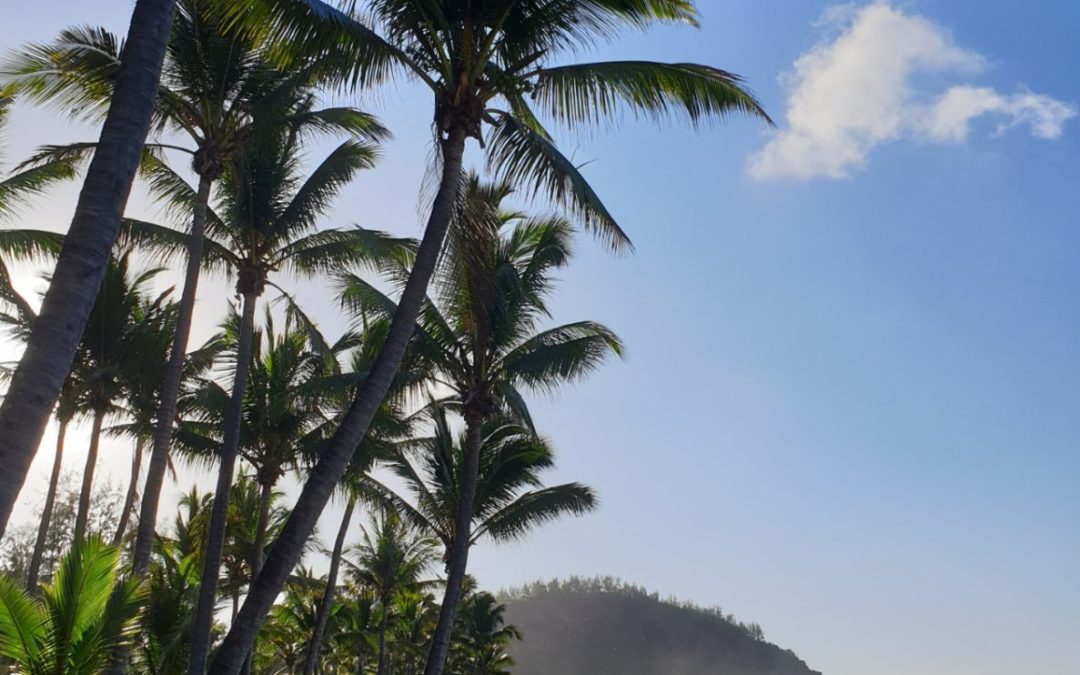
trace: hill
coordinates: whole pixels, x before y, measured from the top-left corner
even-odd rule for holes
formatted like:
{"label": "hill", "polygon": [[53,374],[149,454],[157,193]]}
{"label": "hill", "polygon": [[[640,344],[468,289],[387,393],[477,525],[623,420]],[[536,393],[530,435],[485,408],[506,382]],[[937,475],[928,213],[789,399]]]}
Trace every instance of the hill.
{"label": "hill", "polygon": [[502,594],[507,607],[507,621],[522,631],[524,639],[510,648],[517,665],[512,671],[517,675],[817,675],[792,652],[767,642],[759,625],[742,623],[714,608],[702,608],[689,603],[661,600],[655,593],[609,578],[542,582]]}

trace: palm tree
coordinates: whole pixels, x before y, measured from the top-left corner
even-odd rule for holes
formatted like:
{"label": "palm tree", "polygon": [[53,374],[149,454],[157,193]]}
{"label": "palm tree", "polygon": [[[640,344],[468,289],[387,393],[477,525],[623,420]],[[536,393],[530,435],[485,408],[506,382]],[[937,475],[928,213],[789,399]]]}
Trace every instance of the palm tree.
{"label": "palm tree", "polygon": [[356,562],[349,561],[354,581],[371,588],[381,608],[379,635],[377,675],[386,675],[386,639],[391,603],[395,595],[403,589],[416,587],[420,582],[420,577],[431,562],[435,542],[429,538],[413,536],[394,511],[387,510],[376,515],[372,530],[365,528],[362,533],[362,541],[356,548]]}
{"label": "palm tree", "polygon": [[[0,180],[0,222],[10,222],[19,216],[20,209],[55,183],[71,179],[76,175],[74,163],[64,159],[53,159]],[[56,450],[37,541],[27,576],[27,590],[36,592],[38,575],[61,471],[66,430],[75,413],[76,405],[74,400],[75,384],[70,374],[62,388],[56,411],[59,426]],[[55,256],[60,250],[63,238],[55,233],[25,229],[1,229],[0,234],[0,253],[11,259],[32,260]],[[6,324],[14,337],[23,342],[28,341],[37,313],[14,287],[11,274],[6,261],[0,257],[0,301],[11,308],[0,315],[0,323]],[[4,126],[13,98],[0,95],[0,130]]]}
{"label": "palm tree", "polygon": [[175,0],[137,0],[114,90],[94,157],[88,169],[70,228],[34,328],[0,407],[0,464],[6,468],[0,476],[0,531],[2,535],[25,479],[49,417],[65,381],[106,269],[151,121]]}
{"label": "palm tree", "polygon": [[[303,139],[290,119],[297,111],[268,111],[256,121],[245,142],[234,150],[222,176],[218,209],[208,210],[203,263],[214,270],[223,270],[235,278],[237,295],[241,298],[241,314],[237,335],[232,383],[225,413],[217,484],[206,558],[191,666],[193,675],[201,672],[209,646],[208,639],[229,494],[240,443],[243,397],[249,370],[257,302],[271,283],[271,274],[282,269],[309,276],[362,264],[372,264],[404,250],[406,242],[360,228],[316,230],[317,221],[340,190],[361,170],[372,167],[377,155],[374,145],[350,138],[336,148],[303,178],[300,148]],[[129,220],[131,236],[143,246],[167,254],[186,248],[186,237],[164,226]],[[156,187],[186,200],[192,189],[161,164]]]}
{"label": "palm tree", "polygon": [[[198,188],[189,194],[173,195],[187,200],[185,207],[191,218],[190,236],[186,240],[187,263],[179,313],[162,390],[133,563],[134,571],[141,576],[148,564],[162,482],[165,473],[202,260],[207,211],[214,186],[234,150],[251,134],[253,120],[261,109],[295,112],[289,120],[299,132],[339,130],[375,141],[385,138],[388,132],[370,116],[348,107],[314,109],[306,103],[318,78],[317,62],[286,72],[274,68],[264,59],[264,44],[222,26],[209,0],[181,0],[168,46],[156,110],[155,128],[173,131],[189,138],[193,147],[154,145],[191,154],[193,171],[199,176]],[[6,65],[16,85],[38,99],[74,106],[107,103],[119,68],[119,39],[104,29],[72,28],[64,31],[54,44],[31,47]],[[92,144],[77,144],[45,154],[49,157],[69,158],[92,150]],[[151,157],[147,168],[152,180],[164,180],[168,192],[170,175],[156,178],[157,163]]]}
{"label": "palm tree", "polygon": [[92,428],[74,537],[79,540],[84,534],[90,506],[94,474],[105,417],[121,412],[120,403],[125,394],[124,384],[126,375],[146,368],[147,351],[169,324],[172,307],[167,301],[168,291],[155,297],[150,295],[147,287],[161,270],[155,269],[129,274],[129,254],[123,253],[109,265],[89,318],[83,338],[86,372],[79,378],[82,385],[81,396],[92,415]]}
{"label": "palm tree", "polygon": [[393,633],[393,642],[398,653],[398,665],[394,667],[395,672],[402,672],[406,675],[416,675],[417,664],[422,664],[426,654],[426,647],[437,622],[439,609],[433,594],[416,589],[400,592],[395,599],[393,613],[397,619]]}
{"label": "palm tree", "polygon": [[119,581],[119,552],[115,547],[107,546],[97,539],[92,538],[77,542],[65,557],[51,583],[43,588],[41,598],[36,600],[7,577],[0,578],[0,649],[5,657],[16,664],[20,672],[36,675],[96,675],[106,669],[113,647],[129,642],[137,629],[139,608],[146,598],[143,591],[135,581]]}
{"label": "palm tree", "polygon": [[514,664],[506,649],[513,640],[521,639],[521,634],[514,626],[505,624],[505,606],[489,593],[471,590],[462,599],[460,612],[457,617],[458,649],[454,655],[457,667],[448,669],[453,673],[463,675],[509,675]]}
{"label": "palm tree", "polygon": [[618,249],[630,245],[620,227],[572,161],[562,154],[529,103],[536,100],[553,119],[574,128],[608,120],[619,107],[656,120],[682,116],[695,123],[740,112],[768,119],[756,100],[733,74],[708,66],[637,61],[566,65],[554,65],[596,40],[614,37],[624,27],[642,28],[665,23],[697,24],[697,14],[691,0],[652,0],[644,3],[619,0],[515,0],[424,2],[413,0],[379,0],[350,12],[340,11],[319,0],[262,0],[233,4],[225,11],[260,32],[270,27],[276,37],[309,54],[321,51],[326,59],[341,65],[342,80],[361,85],[376,85],[402,73],[426,85],[433,95],[439,181],[419,250],[382,353],[335,438],[305,486],[290,521],[211,666],[212,675],[235,675],[262,619],[268,611],[347,466],[353,448],[367,430],[405,352],[452,217],[463,175],[463,156],[468,138],[485,139],[489,164],[499,173],[571,208],[588,227]]}
{"label": "palm tree", "polygon": [[[485,424],[497,413],[514,416],[530,429],[532,424],[520,387],[546,391],[587,375],[610,356],[622,354],[622,344],[612,331],[594,322],[578,322],[536,332],[539,321],[547,316],[546,302],[552,286],[551,272],[569,263],[571,226],[560,217],[532,218],[500,207],[511,191],[507,184],[485,185],[474,174],[467,180],[445,255],[435,276],[436,302],[427,302],[418,327],[415,350],[430,364],[435,380],[453,391],[466,424],[459,457],[446,456],[454,469],[452,537],[447,541],[448,580],[426,674],[439,674],[448,653],[454,613],[466,570],[473,520],[480,512],[476,505],[485,438]],[[356,275],[341,275],[342,302],[357,311],[396,312],[395,303]]]}

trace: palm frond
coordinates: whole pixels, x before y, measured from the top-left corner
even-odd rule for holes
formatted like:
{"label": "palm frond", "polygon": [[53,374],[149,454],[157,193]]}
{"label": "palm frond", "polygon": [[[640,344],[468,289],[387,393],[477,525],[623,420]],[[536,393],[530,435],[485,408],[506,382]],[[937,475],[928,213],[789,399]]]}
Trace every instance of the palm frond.
{"label": "palm frond", "polygon": [[595,493],[591,488],[578,483],[570,483],[527,492],[520,495],[510,504],[504,507],[476,527],[473,534],[473,542],[486,534],[497,541],[518,540],[540,525],[552,522],[566,515],[582,516],[596,509],[598,503]]}
{"label": "palm frond", "polygon": [[559,151],[553,142],[507,113],[497,113],[497,123],[490,129],[488,137],[488,163],[490,170],[502,180],[527,187],[533,197],[542,196],[567,209],[583,222],[585,229],[595,234],[615,251],[632,249],[632,243],[577,167]]}
{"label": "palm frond", "polygon": [[600,125],[614,121],[621,109],[628,109],[636,116],[642,116],[659,123],[673,117],[684,116],[693,126],[710,119],[722,120],[733,113],[748,114],[773,123],[754,95],[745,88],[744,81],[739,76],[713,67],[689,63],[663,63],[644,61],[613,61],[568,65],[542,69],[536,72],[536,85],[533,95],[552,117],[572,128],[584,125]]}
{"label": "palm frond", "polygon": [[623,356],[624,347],[620,339],[609,329],[598,323],[585,321],[565,325],[545,331],[531,338],[505,355],[503,359],[503,367],[510,379],[533,388],[550,389],[562,383],[577,379],[594,370],[610,356]]}

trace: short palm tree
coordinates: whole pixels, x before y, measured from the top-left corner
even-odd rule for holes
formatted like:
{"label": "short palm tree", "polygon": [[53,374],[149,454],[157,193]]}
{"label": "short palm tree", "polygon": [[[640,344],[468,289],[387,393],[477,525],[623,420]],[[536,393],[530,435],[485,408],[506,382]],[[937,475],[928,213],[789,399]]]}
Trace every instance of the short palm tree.
{"label": "short palm tree", "polygon": [[80,395],[93,420],[75,532],[76,540],[84,535],[91,502],[94,473],[104,423],[107,417],[123,412],[122,402],[127,394],[124,384],[138,380],[136,373],[144,369],[162,367],[147,360],[148,354],[153,354],[153,347],[170,326],[175,307],[168,300],[168,291],[154,296],[149,287],[160,270],[156,269],[134,272],[130,270],[130,255],[124,252],[110,263],[89,318],[83,338],[85,372],[79,378],[81,389]]}
{"label": "short palm tree", "polygon": [[[312,675],[316,673],[330,615],[333,610],[339,569],[345,539],[358,499],[366,493],[367,473],[376,461],[392,457],[398,441],[405,439],[412,433],[414,419],[403,415],[402,403],[412,389],[423,381],[423,376],[409,366],[402,370],[390,396],[384,401],[368,432],[357,447],[340,487],[346,499],[346,505],[331,554],[329,572],[323,596],[319,604],[316,625],[310,640],[304,664],[304,675]],[[385,337],[388,322],[384,320],[370,321],[362,320],[357,338],[358,345],[352,353],[349,370],[332,376],[318,384],[327,394],[322,406],[328,418],[320,430],[322,437],[308,461],[314,460],[322,449],[322,443],[329,439],[340,420],[347,412],[355,388],[363,381]]]}
{"label": "short palm tree", "polygon": [[505,606],[489,593],[472,591],[462,599],[461,610],[457,618],[457,651],[451,655],[456,667],[447,669],[456,675],[510,675],[514,663],[507,650],[510,643],[523,637],[517,628],[505,622]]}
{"label": "short palm tree", "polygon": [[35,675],[98,675],[107,667],[114,648],[131,640],[138,627],[139,608],[145,600],[145,593],[135,580],[119,581],[119,550],[93,538],[77,541],[63,560],[51,583],[43,587],[41,597],[33,599],[8,578],[0,578],[0,655],[15,664],[19,672]]}
{"label": "short palm tree", "polygon": [[[245,142],[261,110],[285,115],[297,133],[338,131],[373,141],[383,140],[388,132],[371,116],[349,107],[313,108],[312,89],[319,79],[319,64],[314,62],[285,71],[273,67],[264,56],[265,44],[235,31],[228,30],[217,17],[214,0],[180,0],[169,43],[155,113],[155,127],[160,131],[176,132],[190,141],[190,147],[153,143],[152,148],[178,150],[192,156],[191,167],[199,178],[198,187],[190,192],[170,192],[171,175],[151,156],[143,167],[152,183],[162,182],[161,188],[171,197],[181,199],[191,223],[185,251],[187,262],[179,313],[163,384],[140,522],[133,567],[140,575],[148,562],[161,485],[166,468],[202,259],[207,215],[212,192],[233,152]],[[107,103],[119,70],[121,39],[102,28],[69,28],[53,44],[32,45],[2,67],[15,87],[37,100],[77,109],[93,110]],[[91,150],[93,144],[78,144],[45,152],[45,157],[68,161]]]}
{"label": "short palm tree", "polygon": [[[539,322],[547,316],[547,300],[552,288],[552,273],[569,263],[571,226],[559,217],[533,218],[503,208],[502,201],[511,193],[508,184],[485,185],[475,176],[468,177],[450,239],[435,279],[435,300],[425,304],[414,343],[418,358],[428,363],[435,381],[452,390],[465,421],[465,432],[455,470],[453,535],[447,551],[448,577],[439,625],[433,640],[428,674],[440,672],[448,652],[455,608],[465,574],[477,501],[486,423],[496,415],[511,415],[530,428],[532,424],[521,388],[548,391],[587,375],[609,357],[623,354],[622,344],[614,333],[599,323],[584,321],[538,331]],[[395,303],[356,275],[341,275],[342,302],[356,311],[394,313]]]}
{"label": "short palm tree", "polygon": [[381,608],[377,664],[377,675],[386,675],[386,639],[392,600],[399,591],[419,586],[422,575],[433,559],[434,541],[424,536],[415,536],[404,524],[394,511],[386,510],[375,516],[373,527],[362,531],[362,540],[355,550],[355,560],[349,561],[353,580],[357,583],[371,588]]}
{"label": "short palm tree", "polygon": [[[432,93],[438,183],[419,249],[383,351],[366,383],[356,394],[356,403],[307,484],[284,534],[210,669],[213,675],[235,675],[262,619],[268,611],[347,466],[353,448],[366,431],[390,385],[406,349],[453,215],[463,177],[463,158],[468,138],[483,140],[490,166],[502,176],[562,203],[615,248],[629,247],[624,232],[575,164],[561,152],[532,105],[537,104],[548,117],[573,129],[610,122],[620,109],[655,120],[682,118],[694,124],[740,112],[768,120],[764,111],[735,74],[698,64],[637,61],[578,64],[565,62],[596,41],[616,37],[621,30],[665,24],[698,25],[698,16],[692,0],[513,0],[424,2],[419,0],[372,0],[341,11],[320,0],[260,0],[231,4],[226,11],[255,31],[271,31],[274,37],[307,55],[316,54],[339,66],[342,81],[372,87],[399,75],[423,83]],[[440,668],[430,668],[425,675],[438,675]]]}

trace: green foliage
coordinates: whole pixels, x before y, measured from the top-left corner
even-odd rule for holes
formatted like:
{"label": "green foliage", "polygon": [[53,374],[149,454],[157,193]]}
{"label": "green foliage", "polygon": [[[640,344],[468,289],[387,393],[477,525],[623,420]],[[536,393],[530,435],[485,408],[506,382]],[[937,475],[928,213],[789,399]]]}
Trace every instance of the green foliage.
{"label": "green foliage", "polygon": [[[45,582],[50,580],[73,539],[74,525],[80,495],[79,478],[74,472],[61,475],[49,529],[46,536],[39,579]],[[9,527],[0,545],[0,573],[24,587],[28,568],[34,549],[43,504],[37,506],[33,511],[35,517],[28,522]],[[123,490],[114,483],[100,481],[95,490],[88,521],[88,533],[92,536],[104,539],[112,536],[124,499]]]}
{"label": "green foliage", "polygon": [[34,600],[9,577],[0,577],[0,655],[14,662],[18,672],[34,675],[93,675],[105,671],[114,648],[130,641],[137,628],[139,611],[146,599],[144,590],[133,580],[118,581],[119,551],[93,538],[78,543],[64,556],[51,583],[43,587],[41,598]]}
{"label": "green foliage", "polygon": [[655,602],[662,602],[668,605],[720,620],[742,631],[749,637],[755,640],[765,640],[764,632],[759,624],[752,622],[748,623],[737,620],[731,613],[725,613],[719,606],[703,607],[692,602],[673,598],[661,599],[658,593],[649,591],[643,587],[610,576],[582,577],[572,576],[563,580],[537,581],[520,587],[503,590],[497,596],[505,602],[519,601],[548,594],[566,593],[579,594],[602,593],[637,599],[645,599]]}

